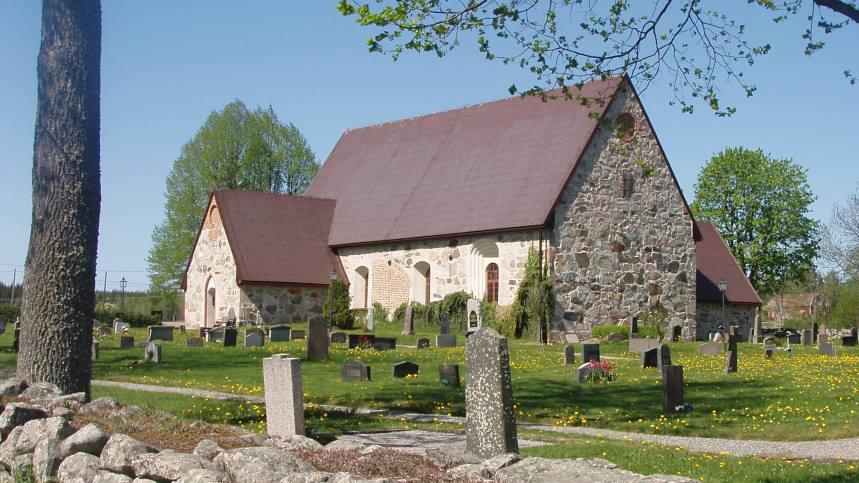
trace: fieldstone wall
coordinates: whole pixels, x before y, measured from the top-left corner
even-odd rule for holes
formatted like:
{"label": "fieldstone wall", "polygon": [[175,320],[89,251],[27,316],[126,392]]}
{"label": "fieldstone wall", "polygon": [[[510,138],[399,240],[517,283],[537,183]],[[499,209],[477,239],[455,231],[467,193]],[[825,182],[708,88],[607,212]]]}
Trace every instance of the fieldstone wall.
{"label": "fieldstone wall", "polygon": [[714,332],[718,332],[718,327],[722,324],[725,328],[723,332],[726,332],[729,325],[735,325],[739,326],[740,340],[747,341],[750,327],[753,327],[756,308],[754,305],[726,303],[724,320],[722,316],[722,308],[721,303],[705,302],[699,301],[697,305],[696,318],[697,325],[696,340],[708,340],[709,334]]}
{"label": "fieldstone wall", "polygon": [[[470,293],[479,298],[483,298],[485,290],[485,269],[491,262],[499,266],[499,304],[508,305],[512,303],[519,284],[523,278],[529,247],[538,248],[539,232],[531,230],[488,235],[444,238],[367,246],[338,248],[338,254],[351,282],[359,275],[358,268],[367,268],[369,272],[368,298],[370,303],[378,302],[391,312],[401,304],[413,300],[423,302],[420,296],[423,292],[423,278],[418,275],[415,265],[423,261],[430,266],[430,301],[440,300],[447,294],[462,290]],[[363,295],[352,293],[354,306]],[[351,283],[353,290],[362,285]]]}
{"label": "fieldstone wall", "polygon": [[[695,337],[696,276],[695,247],[692,232],[692,220],[671,174],[669,166],[645,117],[644,111],[631,89],[627,86],[620,90],[606,112],[607,123],[598,130],[556,206],[554,227],[551,239],[556,293],[555,320],[567,323],[613,324],[620,320],[660,306],[668,310],[671,325],[682,325],[684,338]],[[620,114],[622,122],[634,121],[632,130],[614,129]]]}
{"label": "fieldstone wall", "polygon": [[322,315],[322,305],[327,292],[327,287],[317,287],[282,285],[270,285],[244,284],[240,287],[241,293],[241,303],[244,310],[254,310],[260,315],[266,324],[305,322],[311,317],[317,315]]}
{"label": "fieldstone wall", "polygon": [[230,308],[238,317],[240,306],[240,292],[236,280],[236,265],[219,213],[218,207],[213,199],[208,209],[207,215],[192,256],[187,275],[185,294],[185,323],[190,326],[206,326],[206,297],[207,285],[213,284],[215,291],[215,320],[228,318]]}

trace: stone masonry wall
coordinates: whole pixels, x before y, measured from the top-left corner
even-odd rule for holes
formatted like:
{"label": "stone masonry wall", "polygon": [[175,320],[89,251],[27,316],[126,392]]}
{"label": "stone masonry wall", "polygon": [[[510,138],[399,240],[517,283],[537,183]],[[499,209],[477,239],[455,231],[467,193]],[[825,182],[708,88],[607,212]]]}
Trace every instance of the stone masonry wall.
{"label": "stone masonry wall", "polygon": [[213,199],[193,253],[187,275],[185,295],[185,323],[190,326],[203,326],[206,321],[206,292],[208,281],[213,280],[216,295],[215,320],[226,319],[231,307],[238,316],[240,308],[239,289],[236,282],[236,268],[231,249],[224,230],[216,203]]}
{"label": "stone masonry wall", "polygon": [[240,287],[242,307],[247,308],[251,306],[262,318],[266,324],[273,324],[305,322],[312,316],[322,314],[322,304],[327,293],[327,288],[302,286],[278,285],[244,284]]}
{"label": "stone masonry wall", "polygon": [[[671,325],[683,325],[683,336],[691,339],[695,334],[696,261],[691,219],[656,139],[647,122],[642,108],[631,89],[627,85],[619,91],[606,113],[607,124],[600,127],[556,206],[554,228],[552,236],[556,296],[555,321],[610,324],[659,306],[667,308]],[[615,120],[623,113],[625,118],[634,120],[634,131],[615,130]]]}
{"label": "stone masonry wall", "polygon": [[722,308],[721,303],[705,302],[698,302],[696,316],[697,327],[696,340],[707,340],[710,333],[717,332],[720,325],[724,325],[726,333],[728,325],[735,325],[739,326],[739,332],[741,340],[748,340],[749,328],[753,327],[756,308],[754,305],[738,304],[727,303],[725,307],[725,318],[722,317]]}
{"label": "stone masonry wall", "polygon": [[[430,265],[430,301],[440,300],[447,294],[462,290],[470,293],[479,298],[483,298],[485,290],[485,270],[489,263],[496,263],[499,268],[499,304],[508,305],[512,303],[519,284],[523,278],[529,246],[538,247],[539,235],[538,231],[520,231],[491,235],[469,236],[357,247],[345,247],[337,250],[350,282],[359,276],[357,268],[366,267],[369,272],[368,298],[370,303],[378,302],[391,312],[401,304],[414,299],[414,292],[423,293],[422,287],[412,287],[420,282],[414,266],[421,261]],[[353,306],[361,295],[352,293]],[[351,287],[359,287],[360,284],[351,283]]]}

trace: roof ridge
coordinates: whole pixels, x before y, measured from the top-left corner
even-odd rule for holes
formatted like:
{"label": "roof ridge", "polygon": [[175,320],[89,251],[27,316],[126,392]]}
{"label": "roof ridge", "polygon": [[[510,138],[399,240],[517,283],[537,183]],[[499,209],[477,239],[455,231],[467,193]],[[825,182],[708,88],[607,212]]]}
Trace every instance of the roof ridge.
{"label": "roof ridge", "polygon": [[336,202],[336,198],[329,198],[305,195],[306,194],[280,193],[267,191],[232,189],[215,189],[214,192],[225,193],[237,193],[250,194],[269,195],[288,198],[297,198],[313,200],[330,201]]}

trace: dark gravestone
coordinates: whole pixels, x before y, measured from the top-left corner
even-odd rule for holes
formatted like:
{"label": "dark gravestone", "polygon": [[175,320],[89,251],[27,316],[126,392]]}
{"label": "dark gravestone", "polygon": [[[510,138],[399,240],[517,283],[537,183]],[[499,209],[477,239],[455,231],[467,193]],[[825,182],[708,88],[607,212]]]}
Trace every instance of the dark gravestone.
{"label": "dark gravestone", "polygon": [[186,338],[186,346],[189,347],[202,347],[204,346],[204,342],[202,338],[196,337]]}
{"label": "dark gravestone", "polygon": [[234,328],[225,328],[223,334],[223,343],[224,347],[235,347],[237,343],[238,329]]}
{"label": "dark gravestone", "polygon": [[772,358],[772,357],[774,353],[774,347],[770,346],[766,347],[765,348],[765,357],[768,358]]}
{"label": "dark gravestone", "polygon": [[0,334],[5,334],[6,330],[7,320],[4,318],[0,317]]}
{"label": "dark gravestone", "polygon": [[450,330],[449,315],[447,312],[442,312],[440,315],[440,321],[439,334],[448,334]]}
{"label": "dark gravestone", "polygon": [[333,343],[346,343],[347,341],[347,335],[345,332],[341,332],[337,331],[339,332],[331,332],[330,337],[330,342]]}
{"label": "dark gravestone", "polygon": [[207,340],[210,342],[222,342],[224,339],[224,335],[227,328],[221,327],[209,329],[206,333]]}
{"label": "dark gravestone", "polygon": [[506,453],[518,453],[518,446],[515,411],[514,411],[507,339],[499,335],[492,328],[482,328],[469,337],[466,344],[466,360],[469,376],[466,392],[466,416],[467,420],[466,451],[484,459]]}
{"label": "dark gravestone", "polygon": [[284,325],[278,325],[272,326],[269,330],[269,338],[270,342],[280,342],[289,341],[290,339],[291,327]]}
{"label": "dark gravestone", "polygon": [[669,345],[661,345],[658,351],[657,368],[661,372],[663,367],[666,367],[672,365],[670,350]]}
{"label": "dark gravestone", "polygon": [[854,337],[859,337],[859,329],[858,329],[855,327],[854,327],[850,329],[850,335]]}
{"label": "dark gravestone", "polygon": [[410,304],[406,306],[404,315],[403,324],[403,328],[402,335],[414,335],[414,317],[413,308]]}
{"label": "dark gravestone", "polygon": [[133,348],[134,346],[134,337],[132,336],[120,336],[119,347],[121,349],[126,349]]}
{"label": "dark gravestone", "polygon": [[20,328],[16,326],[14,330],[13,349],[14,352],[19,352],[20,340]]}
{"label": "dark gravestone", "polygon": [[429,349],[430,347],[430,340],[427,338],[418,338],[416,342],[416,345],[417,349]]}
{"label": "dark gravestone", "polygon": [[817,323],[816,322],[812,324],[812,333],[811,335],[812,339],[811,343],[813,344],[817,343],[819,328]]}
{"label": "dark gravestone", "polygon": [[736,372],[738,363],[737,340],[736,328],[732,326],[730,329],[728,337],[728,350],[726,353],[726,359],[725,372],[727,373]]}
{"label": "dark gravestone", "polygon": [[328,359],[329,355],[328,319],[320,316],[314,316],[308,321],[307,354],[308,360],[319,361]]}
{"label": "dark gravestone", "polygon": [[170,326],[148,326],[148,342],[157,341],[155,340],[173,341],[174,327]]}
{"label": "dark gravestone", "polygon": [[208,336],[209,328],[207,327],[199,327],[198,330],[198,334],[200,338],[203,338],[208,340]]}
{"label": "dark gravestone", "polygon": [[180,325],[179,327],[180,333],[184,335],[186,332],[186,326],[184,325]]}
{"label": "dark gravestone", "polygon": [[570,365],[575,364],[575,351],[574,346],[570,345],[565,347],[564,354],[564,361],[565,365]]}
{"label": "dark gravestone", "polygon": [[637,333],[639,332],[638,327],[638,317],[632,317],[631,323],[630,326],[630,338],[637,338],[639,334]]}
{"label": "dark gravestone", "polygon": [[641,361],[641,368],[658,368],[658,358],[659,348],[654,348],[646,351],[642,352],[640,357]]}
{"label": "dark gravestone", "polygon": [[348,334],[348,349],[354,349],[359,347],[364,348],[372,347],[375,336],[371,334]]}
{"label": "dark gravestone", "polygon": [[306,331],[304,330],[292,329],[290,333],[291,340],[304,340],[306,337]]}
{"label": "dark gravestone", "polygon": [[786,336],[788,343],[793,344],[801,344],[801,333],[797,332],[793,333],[788,334],[787,337]]}
{"label": "dark gravestone", "polygon": [[600,344],[594,344],[582,343],[582,361],[586,363],[595,360],[600,361]]}
{"label": "dark gravestone", "polygon": [[684,406],[684,395],[683,370],[682,366],[668,365],[663,367],[662,371],[663,387],[663,412],[667,413],[676,412],[678,407]]}
{"label": "dark gravestone", "polygon": [[360,361],[348,361],[341,366],[341,379],[348,382],[355,381],[371,381],[371,368]]}
{"label": "dark gravestone", "polygon": [[456,347],[457,340],[457,336],[454,334],[440,334],[436,336],[436,348],[447,348]]}
{"label": "dark gravestone", "polygon": [[162,356],[162,350],[160,345],[153,342],[147,342],[144,351],[144,362],[150,363],[160,363]]}
{"label": "dark gravestone", "polygon": [[682,327],[678,325],[675,325],[672,329],[672,341],[677,342],[681,341],[682,333]]}
{"label": "dark gravestone", "polygon": [[855,347],[857,344],[857,336],[852,335],[850,336],[843,336],[842,339],[842,345],[845,347]]}
{"label": "dark gravestone", "polygon": [[419,365],[406,361],[404,361],[393,365],[393,378],[404,378],[410,376],[417,376],[419,372]]}
{"label": "dark gravestone", "polygon": [[801,344],[804,345],[811,345],[812,343],[812,331],[809,329],[804,329],[801,334]]}
{"label": "dark gravestone", "polygon": [[245,331],[244,344],[245,347],[263,347],[265,339],[264,334],[261,330],[257,329],[249,329]]}
{"label": "dark gravestone", "polygon": [[459,388],[461,384],[458,365],[452,364],[440,364],[438,368],[439,370],[439,379],[443,387],[450,388]]}
{"label": "dark gravestone", "polygon": [[380,337],[376,336],[372,344],[373,348],[377,350],[392,350],[396,348],[396,337]]}

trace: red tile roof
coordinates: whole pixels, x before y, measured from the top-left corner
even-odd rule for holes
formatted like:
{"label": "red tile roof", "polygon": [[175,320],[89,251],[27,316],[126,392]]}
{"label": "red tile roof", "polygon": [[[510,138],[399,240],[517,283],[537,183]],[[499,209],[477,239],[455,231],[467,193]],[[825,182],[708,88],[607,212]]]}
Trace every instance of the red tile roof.
{"label": "red tile roof", "polygon": [[329,286],[331,270],[336,270],[341,280],[345,278],[339,259],[327,245],[327,241],[336,203],[335,200],[257,192],[216,190],[213,195],[218,206],[224,226],[237,266],[237,283],[281,283]]}
{"label": "red tile roof", "polygon": [[606,100],[585,106],[574,100],[557,99],[544,102],[536,97],[517,97],[394,122],[346,131],[320,169],[307,193],[311,196],[337,199],[329,245],[338,246],[536,227],[543,225],[598,125],[592,114],[600,117],[622,81],[615,78],[586,84],[580,94],[587,98],[600,98]]}
{"label": "red tile roof", "polygon": [[697,300],[703,301],[721,302],[721,293],[719,289],[719,284],[723,279],[727,284],[726,301],[731,303],[760,305],[762,302],[752,285],[736,261],[729,248],[714,225],[709,222],[697,221],[696,226],[700,234],[700,240],[696,240],[697,288]]}

